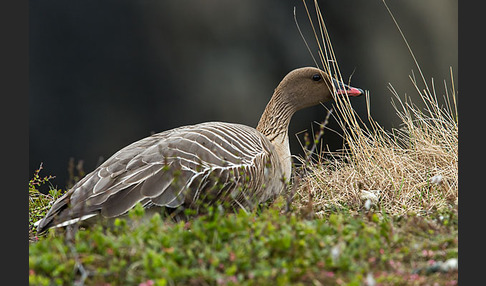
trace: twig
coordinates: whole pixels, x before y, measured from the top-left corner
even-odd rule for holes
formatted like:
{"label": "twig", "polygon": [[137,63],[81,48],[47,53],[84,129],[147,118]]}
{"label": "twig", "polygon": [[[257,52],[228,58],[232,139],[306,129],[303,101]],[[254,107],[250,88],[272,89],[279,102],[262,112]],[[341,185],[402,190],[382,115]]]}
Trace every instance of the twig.
{"label": "twig", "polygon": [[327,126],[330,117],[333,111],[333,107],[331,107],[324,120],[320,125],[320,129],[318,134],[314,137],[313,144],[310,150],[307,151],[306,157],[306,161],[309,163],[311,162],[311,158],[317,147],[317,144],[321,141],[319,140],[323,137],[324,133],[325,126]]}
{"label": "twig", "polygon": [[86,270],[80,260],[79,255],[74,245],[75,241],[75,234],[77,230],[78,226],[76,225],[70,225],[66,227],[66,235],[65,239],[68,246],[75,260],[74,271],[76,271],[76,270],[80,272],[81,276],[78,280],[74,281],[73,285],[78,286],[83,286],[85,281],[89,274],[89,271]]}

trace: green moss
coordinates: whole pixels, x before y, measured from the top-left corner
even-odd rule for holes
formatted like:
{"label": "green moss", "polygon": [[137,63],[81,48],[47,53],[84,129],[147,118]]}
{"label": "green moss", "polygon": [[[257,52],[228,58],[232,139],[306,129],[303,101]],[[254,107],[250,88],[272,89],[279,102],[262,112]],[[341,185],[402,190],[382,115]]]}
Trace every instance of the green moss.
{"label": "green moss", "polygon": [[[339,281],[352,285],[363,285],[366,273],[377,273],[376,277],[387,283],[399,280],[400,273],[412,273],[417,264],[426,264],[430,258],[422,255],[423,250],[433,251],[435,260],[444,260],[457,254],[457,228],[438,223],[433,235],[412,235],[423,232],[422,227],[431,219],[424,217],[403,217],[395,219],[363,214],[335,213],[324,219],[304,219],[293,213],[282,215],[279,208],[272,207],[257,213],[226,214],[214,209],[207,215],[195,219],[187,223],[176,223],[165,221],[157,214],[141,223],[129,224],[120,218],[110,227],[99,226],[77,232],[75,242],[70,249],[62,234],[57,231],[30,246],[29,251],[30,284],[43,285],[47,279],[59,279],[64,284],[70,284],[81,275],[75,269],[76,256],[89,273],[86,284],[101,284],[108,283],[112,285],[138,284],[151,280],[155,284],[164,285],[217,284],[240,285],[269,284],[273,285],[306,284],[316,281],[332,285]],[[143,208],[136,206],[128,216],[135,220],[144,216]],[[400,261],[401,266],[396,268],[390,267],[390,261]],[[429,281],[445,282],[439,274]],[[451,213],[449,220],[453,221],[456,215]],[[431,277],[424,276],[425,281]]]}

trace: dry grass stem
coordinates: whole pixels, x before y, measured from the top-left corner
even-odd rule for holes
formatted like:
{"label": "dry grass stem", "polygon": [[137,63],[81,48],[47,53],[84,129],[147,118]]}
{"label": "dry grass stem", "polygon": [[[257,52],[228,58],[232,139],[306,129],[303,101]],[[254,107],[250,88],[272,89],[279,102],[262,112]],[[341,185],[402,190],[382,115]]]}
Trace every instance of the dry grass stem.
{"label": "dry grass stem", "polygon": [[[371,204],[388,214],[399,215],[410,213],[426,213],[444,208],[457,206],[458,188],[458,123],[456,95],[451,67],[451,90],[446,89],[448,84],[444,81],[445,93],[443,97],[446,107],[439,105],[433,78],[429,86],[404,36],[389,9],[388,10],[403,38],[419,70],[423,82],[418,83],[413,74],[410,79],[425,107],[420,109],[406,96],[403,100],[390,83],[388,87],[393,96],[391,103],[401,121],[401,126],[388,131],[371,118],[369,92],[366,92],[367,118],[363,121],[352,107],[349,97],[334,96],[334,117],[342,129],[344,144],[343,149],[336,152],[331,152],[322,150],[317,159],[310,162],[302,158],[303,167],[297,173],[301,176],[297,190],[298,197],[297,204],[304,209],[312,198],[315,212],[322,214],[338,209],[362,210],[367,203],[367,210]],[[338,80],[343,81],[322,14],[316,0],[314,3],[317,20],[316,27],[305,1],[303,2],[317,42],[321,68]],[[378,200],[368,200],[369,196],[375,196]]]}

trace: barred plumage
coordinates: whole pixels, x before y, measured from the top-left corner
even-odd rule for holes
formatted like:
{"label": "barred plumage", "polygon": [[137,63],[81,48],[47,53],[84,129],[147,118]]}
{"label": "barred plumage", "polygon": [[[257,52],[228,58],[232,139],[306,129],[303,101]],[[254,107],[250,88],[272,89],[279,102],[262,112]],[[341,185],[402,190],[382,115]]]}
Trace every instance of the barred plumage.
{"label": "barred plumage", "polygon": [[[330,85],[331,81],[325,73],[315,68],[301,68],[291,72],[280,83],[265,110],[256,129],[238,124],[218,122],[210,122],[176,128],[153,135],[133,143],[118,151],[92,172],[88,174],[55,202],[47,214],[38,224],[38,230],[42,231],[50,227],[63,226],[100,214],[105,217],[115,217],[125,213],[139,202],[146,208],[157,206],[178,209],[190,208],[199,211],[206,206],[217,203],[232,208],[244,208],[250,210],[262,203],[273,199],[284,190],[289,179],[291,162],[287,131],[290,119],[295,111],[331,99]],[[317,73],[323,77],[321,81],[314,80]],[[360,95],[363,91],[359,91],[351,95]]]}

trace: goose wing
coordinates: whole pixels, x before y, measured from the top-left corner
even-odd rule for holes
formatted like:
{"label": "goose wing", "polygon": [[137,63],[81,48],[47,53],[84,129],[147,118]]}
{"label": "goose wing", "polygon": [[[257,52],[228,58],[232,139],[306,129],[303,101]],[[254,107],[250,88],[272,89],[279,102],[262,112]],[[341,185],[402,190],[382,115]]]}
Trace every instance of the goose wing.
{"label": "goose wing", "polygon": [[250,127],[237,124],[211,122],[177,128],[153,135],[133,143],[117,152],[92,172],[88,174],[55,202],[47,214],[38,224],[39,231],[54,226],[63,226],[101,213],[104,217],[115,217],[126,212],[140,201],[146,207],[154,205],[175,208],[180,206],[198,208],[197,202],[213,203],[217,202],[227,202],[233,205],[250,208],[273,197],[282,191],[284,187],[281,164],[273,149],[273,145],[261,133]]}

